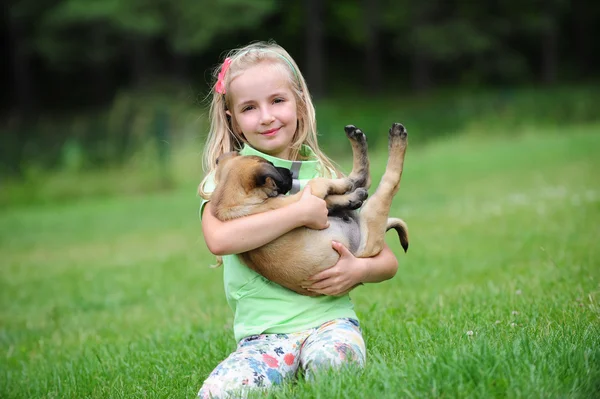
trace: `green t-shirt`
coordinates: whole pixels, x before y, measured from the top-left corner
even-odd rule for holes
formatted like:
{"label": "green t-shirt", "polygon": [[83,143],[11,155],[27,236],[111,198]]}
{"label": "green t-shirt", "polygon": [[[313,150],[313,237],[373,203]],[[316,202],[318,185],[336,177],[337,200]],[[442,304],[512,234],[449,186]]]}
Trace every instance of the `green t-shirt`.
{"label": "green t-shirt", "polygon": [[[340,297],[328,296],[311,297],[300,295],[269,280],[245,266],[237,255],[227,255],[222,257],[224,270],[224,284],[226,299],[234,314],[234,333],[236,342],[250,335],[266,333],[286,333],[297,332],[318,326],[328,321],[338,318],[357,318],[353,305],[348,294]],[[273,157],[262,153],[247,145],[239,152],[243,155],[258,155],[272,162],[275,166],[288,168],[292,171],[293,183],[292,194],[302,189],[308,180],[319,176],[319,163],[310,149],[306,145],[301,152],[310,159],[306,161],[291,161]],[[215,183],[209,179],[203,188],[207,192],[213,192]],[[206,202],[202,201],[200,215]]]}

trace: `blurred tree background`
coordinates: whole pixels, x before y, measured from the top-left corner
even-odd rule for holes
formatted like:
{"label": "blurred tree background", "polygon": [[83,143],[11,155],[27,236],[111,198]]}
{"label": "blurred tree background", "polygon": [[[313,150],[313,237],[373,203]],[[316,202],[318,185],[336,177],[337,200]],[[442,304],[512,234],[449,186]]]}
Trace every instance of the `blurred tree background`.
{"label": "blurred tree background", "polygon": [[[510,120],[510,112],[503,112],[508,105],[534,117],[579,122],[597,118],[595,86],[600,71],[595,67],[600,59],[600,2],[579,0],[516,1],[398,0],[325,1],[225,0],[9,0],[3,4],[0,38],[4,49],[0,106],[1,162],[2,181],[35,181],[49,171],[78,171],[126,165],[140,153],[151,154],[152,164],[167,165],[174,146],[192,137],[195,157],[199,157],[202,140],[206,134],[204,99],[210,88],[210,70],[220,62],[224,51],[257,40],[274,40],[286,48],[298,62],[316,99],[321,133],[348,123],[368,123],[367,116],[385,119],[373,109],[403,107],[402,121],[411,120],[413,125],[429,132],[428,137],[452,130],[452,126],[481,114],[481,106]],[[515,88],[530,89],[529,94],[515,96]],[[465,90],[484,94],[460,97]],[[200,169],[191,172],[199,179]]]}

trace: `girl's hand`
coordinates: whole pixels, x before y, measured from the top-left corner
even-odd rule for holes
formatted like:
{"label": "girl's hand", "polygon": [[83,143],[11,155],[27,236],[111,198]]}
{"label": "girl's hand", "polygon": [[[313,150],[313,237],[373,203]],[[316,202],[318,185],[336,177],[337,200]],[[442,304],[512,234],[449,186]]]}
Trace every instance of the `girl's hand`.
{"label": "girl's hand", "polygon": [[332,246],[340,255],[338,262],[333,266],[309,278],[304,287],[310,291],[321,294],[333,296],[340,296],[345,294],[361,283],[363,278],[366,264],[362,258],[356,258],[345,246],[340,243],[333,241]]}
{"label": "girl's hand", "polygon": [[295,205],[302,221],[302,225],[308,228],[319,230],[329,227],[328,215],[328,211],[325,200],[311,194],[311,189],[308,184],[304,189],[300,200]]}

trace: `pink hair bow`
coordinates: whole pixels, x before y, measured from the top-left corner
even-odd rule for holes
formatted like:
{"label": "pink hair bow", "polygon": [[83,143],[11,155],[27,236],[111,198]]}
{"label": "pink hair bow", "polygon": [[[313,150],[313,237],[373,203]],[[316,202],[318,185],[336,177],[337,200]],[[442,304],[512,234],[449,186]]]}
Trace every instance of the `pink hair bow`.
{"label": "pink hair bow", "polygon": [[226,58],[224,61],[220,72],[219,72],[217,81],[215,85],[215,91],[220,94],[225,94],[226,90],[225,89],[225,83],[224,81],[225,75],[232,61],[231,58]]}

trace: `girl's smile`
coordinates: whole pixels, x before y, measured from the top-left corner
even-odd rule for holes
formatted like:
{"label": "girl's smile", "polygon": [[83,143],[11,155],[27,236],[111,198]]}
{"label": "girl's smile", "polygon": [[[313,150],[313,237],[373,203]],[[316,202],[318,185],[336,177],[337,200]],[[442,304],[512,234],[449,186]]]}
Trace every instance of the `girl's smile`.
{"label": "girl's smile", "polygon": [[262,135],[270,136],[274,135],[278,132],[280,128],[273,128],[275,129],[271,129],[262,133]]}
{"label": "girl's smile", "polygon": [[276,65],[269,62],[262,62],[247,69],[240,75],[232,79],[229,89],[232,97],[232,107],[227,112],[232,118],[234,129],[243,135],[250,145],[261,152],[280,158],[289,159],[290,146],[294,138],[298,124],[296,99],[291,89],[288,74]]}

